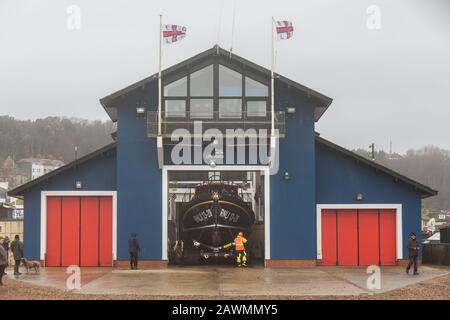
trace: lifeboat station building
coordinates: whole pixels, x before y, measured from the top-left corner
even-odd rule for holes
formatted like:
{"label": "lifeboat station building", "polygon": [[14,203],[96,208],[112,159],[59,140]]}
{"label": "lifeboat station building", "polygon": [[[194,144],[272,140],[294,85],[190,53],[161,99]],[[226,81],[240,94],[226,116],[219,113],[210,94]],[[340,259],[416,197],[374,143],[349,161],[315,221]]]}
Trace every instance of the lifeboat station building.
{"label": "lifeboat station building", "polygon": [[[291,267],[317,265],[337,266],[396,265],[408,258],[405,244],[411,232],[415,232],[421,241],[421,199],[438,194],[430,188],[322,138],[315,130],[315,124],[332,104],[333,99],[275,73],[274,88],[274,114],[271,107],[271,71],[216,46],[162,71],[161,82],[161,110],[159,114],[158,73],[101,99],[101,105],[117,127],[112,143],[10,191],[8,195],[24,198],[24,249],[26,258],[40,260],[47,266],[128,266],[128,238],[135,232],[140,242],[140,267],[163,267],[183,262],[184,247],[192,247],[186,238],[182,213],[195,196],[199,186],[211,183],[234,186],[235,194],[253,216],[250,232],[246,232],[249,263],[273,267]],[[239,225],[238,213],[228,212],[228,217]],[[196,222],[208,217],[207,212],[198,212]],[[276,149],[272,143],[272,124],[276,130]],[[204,263],[201,259],[191,259],[189,263]],[[234,130],[235,136],[230,138],[227,130]]]}

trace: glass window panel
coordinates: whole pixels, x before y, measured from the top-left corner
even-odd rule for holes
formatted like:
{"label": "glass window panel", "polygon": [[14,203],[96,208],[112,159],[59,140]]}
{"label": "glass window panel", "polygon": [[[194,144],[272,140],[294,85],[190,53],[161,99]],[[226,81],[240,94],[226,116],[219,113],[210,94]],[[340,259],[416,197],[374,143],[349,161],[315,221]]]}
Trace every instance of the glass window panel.
{"label": "glass window panel", "polygon": [[267,111],[267,102],[265,101],[247,101],[247,116],[250,117],[266,117]]}
{"label": "glass window panel", "polygon": [[268,86],[265,85],[259,82],[248,77],[246,77],[245,80],[245,92],[246,96],[251,97],[267,97],[268,95]]}
{"label": "glass window panel", "polygon": [[219,96],[225,97],[236,96],[242,96],[242,75],[239,73],[221,65],[219,65]]}
{"label": "glass window panel", "polygon": [[242,118],[242,99],[219,99],[219,118],[226,119],[238,119]]}
{"label": "glass window panel", "polygon": [[187,96],[187,77],[184,77],[171,83],[165,86],[164,87],[164,96],[170,97],[177,96]]}
{"label": "glass window panel", "polygon": [[165,103],[165,117],[169,117],[167,118],[174,117],[186,117],[186,101],[184,100],[166,100]]}
{"label": "glass window panel", "polygon": [[191,74],[190,77],[190,92],[191,96],[213,96],[213,84],[214,86],[213,77],[213,65],[210,65]]}
{"label": "glass window panel", "polygon": [[213,99],[191,99],[190,102],[190,115],[192,119],[213,119]]}

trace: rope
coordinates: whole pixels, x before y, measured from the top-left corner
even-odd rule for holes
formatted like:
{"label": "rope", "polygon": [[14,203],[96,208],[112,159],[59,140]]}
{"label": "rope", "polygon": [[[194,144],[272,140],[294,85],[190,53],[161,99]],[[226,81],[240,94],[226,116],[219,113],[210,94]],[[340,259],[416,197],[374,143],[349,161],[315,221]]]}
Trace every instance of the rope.
{"label": "rope", "polygon": [[233,11],[232,29],[231,41],[230,52],[230,60],[232,56],[233,47],[234,35],[235,25],[236,7],[236,0],[234,0]]}

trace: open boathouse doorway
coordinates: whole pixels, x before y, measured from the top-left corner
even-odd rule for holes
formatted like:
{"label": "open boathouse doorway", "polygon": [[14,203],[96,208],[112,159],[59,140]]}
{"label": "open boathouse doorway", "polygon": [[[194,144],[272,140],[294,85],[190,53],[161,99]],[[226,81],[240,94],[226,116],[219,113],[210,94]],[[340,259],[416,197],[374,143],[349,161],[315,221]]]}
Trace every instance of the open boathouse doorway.
{"label": "open boathouse doorway", "polygon": [[165,170],[164,175],[165,204],[167,239],[167,255],[170,265],[233,265],[236,260],[234,246],[226,247],[227,244],[232,243],[238,232],[242,232],[247,240],[246,249],[249,266],[264,265],[266,249],[269,240],[267,224],[269,219],[268,208],[268,185],[269,177],[266,168],[255,170],[237,170],[231,166],[215,170],[208,166],[202,167],[203,170]]}

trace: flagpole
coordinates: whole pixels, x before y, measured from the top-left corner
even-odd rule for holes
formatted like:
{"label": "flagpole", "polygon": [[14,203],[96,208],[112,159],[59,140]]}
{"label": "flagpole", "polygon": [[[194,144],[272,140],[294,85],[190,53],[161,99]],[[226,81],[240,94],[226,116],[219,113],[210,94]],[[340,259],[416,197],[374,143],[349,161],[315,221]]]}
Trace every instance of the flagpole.
{"label": "flagpole", "polygon": [[162,105],[161,107],[162,101],[161,78],[162,62],[162,43],[163,39],[162,34],[162,16],[160,13],[160,21],[159,42],[159,61],[158,82],[158,136],[161,136],[161,115]]}
{"label": "flagpole", "polygon": [[272,40],[271,42],[272,48],[271,75],[271,135],[274,136],[275,130],[275,122],[274,124],[275,119],[274,112],[275,112],[274,101],[274,77],[275,59],[275,55],[274,50],[275,52],[275,41],[274,36],[275,38],[274,27],[274,18],[272,15],[272,26],[271,24],[272,30]]}
{"label": "flagpole", "polygon": [[271,65],[271,125],[270,148],[270,154],[269,159],[270,169],[274,168],[275,162],[275,150],[276,146],[275,127],[275,116],[274,111],[275,113],[274,100],[274,79],[275,57],[275,44],[274,17],[272,16],[271,26],[272,30],[272,35],[271,44],[272,48]]}

